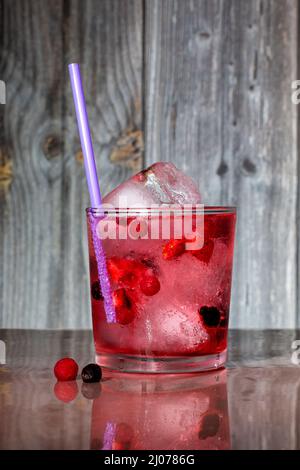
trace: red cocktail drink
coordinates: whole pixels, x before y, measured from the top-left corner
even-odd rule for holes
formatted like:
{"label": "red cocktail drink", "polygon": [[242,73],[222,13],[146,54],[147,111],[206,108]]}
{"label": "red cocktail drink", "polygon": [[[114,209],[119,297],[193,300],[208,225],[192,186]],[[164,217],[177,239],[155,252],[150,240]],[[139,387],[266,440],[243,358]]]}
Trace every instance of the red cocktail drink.
{"label": "red cocktail drink", "polygon": [[[119,370],[145,372],[187,372],[217,368],[225,364],[226,357],[235,225],[235,208],[205,207],[194,209],[183,209],[178,211],[153,211],[149,209],[120,209],[113,213],[100,214],[98,210],[88,209],[91,294],[94,336],[97,358],[100,365]],[[98,273],[91,223],[91,217],[97,224],[97,236],[101,237],[111,285],[112,299],[115,309],[115,319],[112,323],[107,321]],[[179,234],[178,227],[189,227],[194,237],[184,230]],[[194,243],[198,233],[200,243]]]}

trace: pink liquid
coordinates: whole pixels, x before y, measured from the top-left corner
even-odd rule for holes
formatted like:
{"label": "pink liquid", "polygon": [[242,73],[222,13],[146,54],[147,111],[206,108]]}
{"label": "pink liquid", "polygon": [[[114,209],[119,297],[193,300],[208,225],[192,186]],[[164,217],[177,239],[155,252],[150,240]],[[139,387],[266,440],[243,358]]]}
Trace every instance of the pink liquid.
{"label": "pink liquid", "polygon": [[102,383],[101,395],[93,401],[90,448],[94,450],[183,450],[187,449],[210,450],[223,450],[230,449],[230,432],[227,399],[226,370],[205,374],[194,374],[179,376],[167,376],[161,375],[159,379],[146,376],[147,380],[140,380],[134,376],[130,377],[121,375],[125,378],[111,377]]}
{"label": "pink liquid", "polygon": [[[180,241],[172,241],[173,232],[167,239],[160,230],[159,239],[111,239],[103,240],[117,315],[117,322],[108,324],[106,320],[103,301],[97,290],[98,277],[97,266],[91,234],[89,230],[90,273],[93,325],[95,344],[97,354],[119,354],[151,358],[162,358],[202,356],[220,353],[226,351],[234,241],[235,212],[204,213],[204,247],[200,250],[186,250],[180,246]],[[123,223],[121,218],[116,225]],[[193,223],[197,216],[193,214]],[[139,228],[143,231],[143,223]]]}

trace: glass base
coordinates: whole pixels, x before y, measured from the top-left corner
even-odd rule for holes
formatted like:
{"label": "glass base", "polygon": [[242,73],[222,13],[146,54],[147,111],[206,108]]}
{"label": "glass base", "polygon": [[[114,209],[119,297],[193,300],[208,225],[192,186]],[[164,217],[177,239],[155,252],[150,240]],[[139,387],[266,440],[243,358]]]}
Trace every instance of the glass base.
{"label": "glass base", "polygon": [[165,373],[189,373],[202,371],[215,370],[225,366],[227,355],[227,349],[219,353],[202,356],[194,356],[156,357],[143,357],[126,355],[98,354],[96,356],[96,363],[102,367],[121,372],[142,373],[154,374]]}

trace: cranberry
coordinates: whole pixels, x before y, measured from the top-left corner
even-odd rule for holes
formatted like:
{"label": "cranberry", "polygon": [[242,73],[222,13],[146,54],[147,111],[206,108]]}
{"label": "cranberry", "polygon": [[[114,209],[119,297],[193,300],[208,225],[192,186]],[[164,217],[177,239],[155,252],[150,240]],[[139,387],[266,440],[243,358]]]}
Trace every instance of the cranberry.
{"label": "cranberry", "polygon": [[67,382],[57,382],[54,387],[54,392],[57,399],[65,403],[66,403],[73,401],[77,396],[78,392],[78,386],[76,381],[71,381]]}
{"label": "cranberry", "polygon": [[162,254],[164,259],[166,260],[170,260],[175,258],[183,254],[185,250],[185,240],[182,240],[172,239],[163,246],[163,249]]}
{"label": "cranberry", "polygon": [[81,375],[83,382],[87,383],[91,383],[100,382],[102,376],[102,372],[101,367],[97,364],[90,363],[82,369]]}
{"label": "cranberry", "polygon": [[93,299],[99,301],[99,300],[103,300],[103,297],[101,289],[100,282],[99,281],[95,281],[92,285],[91,290],[91,292]]}
{"label": "cranberry", "polygon": [[78,366],[75,360],[71,358],[63,358],[56,363],[54,369],[54,374],[58,381],[71,381],[76,379],[78,371]]}
{"label": "cranberry", "polygon": [[126,287],[134,287],[138,282],[138,277],[146,271],[146,267],[141,263],[135,260],[117,257],[113,257],[109,259],[107,264],[109,273],[111,277],[113,282],[120,284]]}
{"label": "cranberry", "polygon": [[220,320],[221,316],[219,311],[218,308],[214,307],[215,306],[210,307],[206,306],[202,306],[199,311],[200,314],[203,319],[204,323],[207,327],[218,327],[220,323]]}
{"label": "cranberry", "polygon": [[153,275],[147,275],[142,278],[142,279],[140,283],[140,288],[144,295],[148,296],[152,296],[159,292],[160,288],[160,283],[157,277]]}

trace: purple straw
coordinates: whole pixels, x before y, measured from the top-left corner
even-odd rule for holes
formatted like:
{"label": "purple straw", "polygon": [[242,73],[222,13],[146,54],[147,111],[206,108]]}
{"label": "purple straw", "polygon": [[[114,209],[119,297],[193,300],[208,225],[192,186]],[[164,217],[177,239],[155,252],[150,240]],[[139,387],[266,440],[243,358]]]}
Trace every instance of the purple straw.
{"label": "purple straw", "polygon": [[[103,217],[101,192],[99,186],[93,148],[88,119],[79,65],[75,63],[68,65],[76,113],[78,126],[84,161],[85,170],[92,208],[100,209],[100,213]],[[97,263],[98,273],[100,283],[103,296],[107,322],[111,323],[116,321],[116,315],[112,297],[111,287],[107,270],[106,259],[101,240],[97,234],[97,219],[93,216],[93,210],[90,214],[90,219],[93,241]],[[98,210],[95,214],[99,214]]]}

